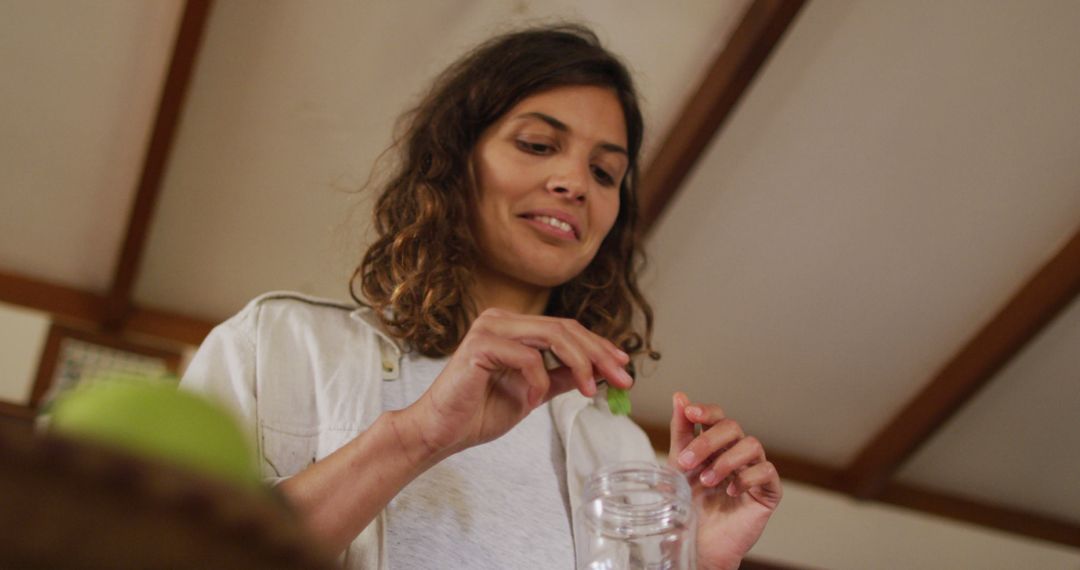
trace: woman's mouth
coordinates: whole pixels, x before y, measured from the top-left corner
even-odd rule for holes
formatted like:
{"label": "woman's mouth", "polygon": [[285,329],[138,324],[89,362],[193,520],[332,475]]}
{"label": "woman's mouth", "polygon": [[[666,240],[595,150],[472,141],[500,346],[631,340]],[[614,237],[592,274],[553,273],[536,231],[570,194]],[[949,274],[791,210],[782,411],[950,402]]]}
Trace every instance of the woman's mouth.
{"label": "woman's mouth", "polygon": [[551,216],[543,215],[531,215],[527,214],[520,217],[540,231],[553,236],[569,240],[576,241],[578,237],[573,227],[568,223]]}

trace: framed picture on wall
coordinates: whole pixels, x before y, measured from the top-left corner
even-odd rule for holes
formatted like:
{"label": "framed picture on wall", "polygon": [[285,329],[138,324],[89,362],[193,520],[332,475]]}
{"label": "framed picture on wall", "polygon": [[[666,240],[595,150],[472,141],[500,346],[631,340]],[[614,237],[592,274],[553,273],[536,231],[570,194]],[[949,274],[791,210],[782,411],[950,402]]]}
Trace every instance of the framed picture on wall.
{"label": "framed picture on wall", "polygon": [[153,379],[174,378],[180,367],[181,353],[154,345],[145,344],[123,337],[54,323],[50,328],[43,350],[30,401],[30,407],[39,410],[60,394],[84,383],[104,376],[119,374],[132,375]]}

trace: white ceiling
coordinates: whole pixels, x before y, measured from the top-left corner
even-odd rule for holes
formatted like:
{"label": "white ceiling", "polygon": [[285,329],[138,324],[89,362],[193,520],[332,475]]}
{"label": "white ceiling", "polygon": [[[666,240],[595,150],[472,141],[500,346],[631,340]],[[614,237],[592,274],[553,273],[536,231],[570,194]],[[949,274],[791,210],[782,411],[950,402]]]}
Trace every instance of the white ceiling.
{"label": "white ceiling", "polygon": [[253,296],[268,289],[289,289],[346,299],[348,277],[361,256],[368,226],[368,193],[358,194],[378,154],[390,144],[394,119],[417,97],[431,77],[470,46],[497,31],[524,21],[549,21],[553,14],[594,23],[598,33],[637,70],[650,119],[665,125],[695,84],[684,79],[699,77],[742,12],[743,1],[720,4],[707,0],[683,2],[679,11],[654,2],[596,2],[583,7],[574,2],[457,1],[412,3],[408,9],[398,2],[222,2],[215,7],[162,194],[136,296],[138,302],[216,319],[234,312]]}
{"label": "white ceiling", "polygon": [[[842,467],[1080,226],[1080,66],[1080,3],[1071,0],[862,2],[814,0],[808,4],[661,220],[648,245],[652,265],[645,284],[658,314],[656,340],[665,356],[634,391],[635,412],[647,422],[665,424],[674,388],[721,404],[774,451]],[[654,146],[742,14],[746,0],[540,2],[495,0],[320,2],[216,1],[168,168],[135,293],[137,303],[213,320],[224,319],[261,291],[286,288],[345,299],[347,279],[366,243],[370,192],[359,192],[379,152],[389,144],[393,122],[437,71],[475,42],[510,26],[557,16],[589,22],[638,74]],[[101,293],[109,286],[180,11],[180,1],[104,3],[13,2],[0,4],[0,62],[8,77],[0,88],[0,269]],[[901,480],[1078,521],[1080,462],[1065,453],[1078,447],[1080,308],[1074,305],[905,467]]]}
{"label": "white ceiling", "polygon": [[[667,212],[650,243],[654,269],[649,288],[659,315],[657,338],[664,355],[653,380],[637,390],[642,416],[658,422],[667,415],[670,386],[691,386],[740,417],[773,448],[840,467],[865,444],[1080,226],[1080,168],[1074,166],[1080,131],[1080,73],[1068,73],[1080,59],[1080,3],[1056,3],[1033,9],[1031,3],[906,3],[811,2]],[[1033,417],[1042,411],[1020,406]]]}
{"label": "white ceiling", "polygon": [[134,192],[180,12],[180,2],[130,2],[6,2],[0,5],[0,66],[5,76],[0,88],[0,180],[0,267],[83,289],[103,291],[108,288],[126,225],[127,211]]}

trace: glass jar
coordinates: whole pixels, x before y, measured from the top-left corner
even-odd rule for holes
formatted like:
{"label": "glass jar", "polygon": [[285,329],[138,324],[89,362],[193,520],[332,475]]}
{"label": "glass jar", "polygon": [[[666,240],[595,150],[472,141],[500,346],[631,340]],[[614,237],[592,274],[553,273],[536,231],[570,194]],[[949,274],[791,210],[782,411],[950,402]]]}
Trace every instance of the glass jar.
{"label": "glass jar", "polygon": [[696,524],[689,485],[683,475],[669,468],[646,462],[622,462],[601,469],[589,477],[584,489],[582,502],[574,518],[577,570],[691,570],[695,568],[695,546]]}

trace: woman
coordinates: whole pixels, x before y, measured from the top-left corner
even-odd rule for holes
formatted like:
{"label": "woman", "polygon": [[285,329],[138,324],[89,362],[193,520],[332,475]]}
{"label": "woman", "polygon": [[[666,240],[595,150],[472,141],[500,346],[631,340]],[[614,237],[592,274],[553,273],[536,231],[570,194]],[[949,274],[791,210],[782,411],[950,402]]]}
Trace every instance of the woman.
{"label": "woman", "polygon": [[[636,179],[643,124],[628,71],[585,28],[565,26],[513,33],[487,42],[444,71],[424,100],[405,119],[399,161],[375,208],[377,237],[354,276],[362,292],[361,309],[288,294],[262,296],[211,334],[190,366],[183,385],[215,394],[240,412],[258,442],[264,470],[299,511],[316,539],[356,567],[566,568],[574,566],[571,518],[584,476],[606,462],[652,455],[646,439],[629,420],[611,415],[595,402],[598,379],[620,388],[631,388],[631,357],[650,354],[652,314],[636,285]],[[671,427],[671,465],[690,474],[699,515],[698,557],[702,568],[734,568],[759,535],[782,495],[778,476],[759,445],[713,404],[695,404],[676,392]],[[547,370],[542,352],[549,349],[563,365]]]}

